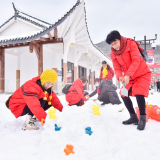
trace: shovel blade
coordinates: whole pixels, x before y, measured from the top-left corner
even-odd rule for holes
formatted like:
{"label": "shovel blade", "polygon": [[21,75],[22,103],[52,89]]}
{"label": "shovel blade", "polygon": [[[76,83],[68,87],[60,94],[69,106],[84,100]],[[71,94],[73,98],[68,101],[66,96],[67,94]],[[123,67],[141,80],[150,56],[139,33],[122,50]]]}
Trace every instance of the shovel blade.
{"label": "shovel blade", "polygon": [[121,90],[121,95],[128,97],[128,90],[127,89],[123,87]]}

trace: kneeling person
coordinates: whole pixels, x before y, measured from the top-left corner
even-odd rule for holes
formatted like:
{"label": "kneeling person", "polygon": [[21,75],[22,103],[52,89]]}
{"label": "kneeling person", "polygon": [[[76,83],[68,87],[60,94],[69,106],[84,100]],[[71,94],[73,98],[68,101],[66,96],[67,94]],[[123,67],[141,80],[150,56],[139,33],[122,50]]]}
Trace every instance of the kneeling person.
{"label": "kneeling person", "polygon": [[88,94],[85,91],[84,93],[84,89],[83,87],[87,84],[88,80],[84,77],[81,77],[79,80],[79,78],[75,80],[69,89],[67,94],[66,95],[66,100],[69,104],[70,106],[73,105],[81,106],[85,103],[83,102],[88,100],[87,99],[85,96]]}
{"label": "kneeling person", "polygon": [[104,103],[101,104],[104,105],[110,103],[114,105],[115,104],[121,104],[121,100],[120,102],[118,95],[116,91],[116,87],[115,89],[114,85],[107,81],[107,82],[103,80],[101,82],[100,79],[96,78],[95,80],[96,90],[89,95],[89,97],[91,97],[95,95],[97,92],[98,94],[98,98],[94,100],[96,101],[97,100],[98,100]]}

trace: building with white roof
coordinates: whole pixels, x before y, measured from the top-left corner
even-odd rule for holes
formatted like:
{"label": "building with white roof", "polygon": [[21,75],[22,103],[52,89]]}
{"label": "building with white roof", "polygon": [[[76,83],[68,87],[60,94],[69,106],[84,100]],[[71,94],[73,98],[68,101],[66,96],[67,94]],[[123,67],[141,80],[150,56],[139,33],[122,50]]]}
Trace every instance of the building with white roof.
{"label": "building with white roof", "polygon": [[72,83],[74,80],[83,76],[87,77],[91,85],[86,87],[89,89],[94,89],[94,78],[98,78],[100,73],[101,62],[105,60],[108,64],[112,66],[112,63],[109,57],[107,57],[94,45],[89,35],[86,19],[86,12],[84,2],[83,0],[78,0],[72,8],[61,18],[53,24],[44,21],[20,11],[13,5],[14,11],[14,15],[3,24],[0,27],[0,92],[13,92],[20,86],[25,82],[33,77],[40,76],[43,70],[51,68],[57,71],[58,75],[58,79],[57,84],[62,83]]}

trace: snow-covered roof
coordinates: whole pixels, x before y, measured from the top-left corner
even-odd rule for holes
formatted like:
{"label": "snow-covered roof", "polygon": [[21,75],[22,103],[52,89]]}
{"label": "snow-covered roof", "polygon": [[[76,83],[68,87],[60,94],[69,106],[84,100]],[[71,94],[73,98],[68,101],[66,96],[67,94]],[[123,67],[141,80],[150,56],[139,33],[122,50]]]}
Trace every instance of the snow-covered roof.
{"label": "snow-covered roof", "polygon": [[0,26],[0,30],[3,27],[13,19],[19,18],[23,20],[27,21],[36,25],[40,27],[42,27],[43,30],[32,33],[34,32],[31,32],[26,34],[20,35],[14,35],[5,37],[1,37],[0,41],[0,45],[4,45],[13,44],[21,43],[33,41],[40,38],[41,37],[45,35],[54,29],[64,21],[75,9],[80,3],[80,1],[78,0],[76,4],[66,13],[63,17],[53,24],[48,24],[50,23],[45,22],[34,17],[24,13],[17,10],[15,13],[15,15],[8,20],[2,25]]}
{"label": "snow-covered roof", "polygon": [[0,26],[0,29],[3,27],[12,20],[20,19],[26,21],[35,25],[41,28],[48,28],[51,24],[42,20],[39,19],[30,15],[19,10],[15,8],[14,4],[13,3],[13,7],[15,11],[14,17],[13,15],[11,18],[10,18]]}
{"label": "snow-covered roof", "polygon": [[[76,44],[83,47],[88,48],[97,55],[99,55],[100,54],[102,59],[107,58],[110,62],[110,57],[104,55],[102,51],[94,45],[90,37],[87,24],[86,13],[85,4],[83,0],[77,0],[77,1],[73,7],[62,17],[56,22],[54,24],[50,24],[50,23],[44,21],[29,15],[16,9],[14,5],[13,6],[15,11],[15,15],[13,16],[2,25],[0,26],[0,30],[6,25],[15,19],[18,19],[26,21],[31,23],[41,28],[40,30],[35,31],[27,33],[16,35],[12,35],[5,37],[1,36],[0,39],[0,46],[4,46],[5,45],[22,43],[29,42],[39,39],[40,37],[44,37],[49,33],[51,33],[52,37],[54,37],[54,33],[50,31],[52,31],[56,28],[58,29],[58,38],[64,38],[68,32],[72,27],[75,28],[76,40]],[[75,26],[75,24],[77,25],[79,26]],[[75,12],[74,13],[74,14],[71,13]]]}

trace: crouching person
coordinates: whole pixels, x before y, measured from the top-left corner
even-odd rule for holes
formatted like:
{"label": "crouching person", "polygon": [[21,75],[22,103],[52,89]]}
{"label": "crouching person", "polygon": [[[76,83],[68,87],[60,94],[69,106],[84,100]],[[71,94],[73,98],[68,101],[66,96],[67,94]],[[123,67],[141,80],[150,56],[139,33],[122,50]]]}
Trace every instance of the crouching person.
{"label": "crouching person", "polygon": [[89,99],[90,98],[96,94],[97,92],[98,94],[98,98],[96,99],[94,99],[94,101],[98,100],[104,103],[100,104],[103,105],[110,103],[114,105],[115,104],[121,104],[121,100],[120,102],[118,95],[116,91],[117,88],[114,85],[107,81],[107,82],[104,80],[100,81],[100,79],[96,78],[95,81],[96,90],[89,95]]}
{"label": "crouching person", "polygon": [[10,98],[6,101],[6,105],[11,111],[15,116],[17,118],[26,115],[26,120],[22,129],[25,130],[35,130],[40,129],[33,123],[37,121],[44,122],[46,122],[45,121],[47,114],[45,111],[52,106],[62,112],[63,107],[58,98],[54,92],[52,92],[52,89],[57,80],[57,74],[54,70],[50,69],[47,69],[42,73],[40,77],[36,77],[31,80],[28,81],[23,85],[15,91],[13,95],[9,97]]}
{"label": "crouching person", "polygon": [[83,102],[88,100],[87,99],[85,96],[87,96],[88,93],[86,92],[84,92],[84,88],[83,87],[87,84],[88,80],[84,77],[79,78],[81,79],[76,79],[73,83],[69,89],[67,94],[66,95],[66,100],[69,104],[70,106],[73,105],[81,106],[85,103]]}

